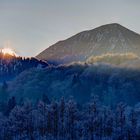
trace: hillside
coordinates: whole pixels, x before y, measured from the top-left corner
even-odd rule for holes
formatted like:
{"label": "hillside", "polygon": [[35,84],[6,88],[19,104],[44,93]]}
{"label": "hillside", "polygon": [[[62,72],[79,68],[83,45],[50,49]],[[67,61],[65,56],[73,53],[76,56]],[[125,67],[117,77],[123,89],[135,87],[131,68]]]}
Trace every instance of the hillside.
{"label": "hillside", "polygon": [[7,53],[6,55],[2,53],[0,53],[0,83],[6,80],[6,81],[12,79],[19,74],[25,70],[27,70],[31,68],[35,68],[40,67],[44,68],[48,66],[48,63],[37,59],[32,57],[33,58],[24,58],[17,56],[19,57],[8,55]]}
{"label": "hillside", "polygon": [[113,105],[121,101],[125,102],[132,105],[140,100],[140,87],[139,89],[140,81],[140,72],[136,70],[132,69],[128,69],[116,67],[110,65],[100,64],[74,64],[72,65],[63,66],[55,67],[49,67],[45,69],[34,69],[26,71],[20,74],[12,83],[8,85],[8,91],[10,96],[15,96],[19,100],[22,98],[26,99],[27,98],[32,99],[30,100],[36,101],[41,98],[43,94],[46,94],[50,100],[59,99],[64,96],[66,100],[67,99],[72,96],[73,96],[75,100],[79,103],[83,103],[87,102],[90,98],[92,94],[94,95],[98,95],[101,101],[106,104]]}

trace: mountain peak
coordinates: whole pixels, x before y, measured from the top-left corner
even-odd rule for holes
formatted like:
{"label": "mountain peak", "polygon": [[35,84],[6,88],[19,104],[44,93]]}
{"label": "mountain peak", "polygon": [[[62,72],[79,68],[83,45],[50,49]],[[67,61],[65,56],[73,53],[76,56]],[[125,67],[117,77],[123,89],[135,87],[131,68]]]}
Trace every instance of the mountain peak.
{"label": "mountain peak", "polygon": [[96,28],[107,27],[123,27],[121,24],[117,23],[111,23],[103,25],[102,25]]}
{"label": "mountain peak", "polygon": [[51,46],[37,56],[37,58],[50,61],[50,62],[54,62],[59,64],[72,62],[75,61],[86,61],[89,57],[94,56],[96,56],[108,53],[134,53],[139,56],[140,56],[140,35],[128,29],[117,23],[113,23],[109,24],[106,24],[91,30],[81,32],[65,40],[59,42]]}
{"label": "mountain peak", "polygon": [[107,24],[103,25],[89,31],[93,31],[97,30],[98,32],[103,31],[101,32],[107,31],[111,33],[113,31],[115,31],[115,33],[118,33],[118,31],[129,31],[134,32],[130,30],[118,23],[109,23],[111,24]]}
{"label": "mountain peak", "polygon": [[108,23],[110,24],[101,25],[104,26],[111,26],[116,27],[123,26],[121,24],[117,23]]}

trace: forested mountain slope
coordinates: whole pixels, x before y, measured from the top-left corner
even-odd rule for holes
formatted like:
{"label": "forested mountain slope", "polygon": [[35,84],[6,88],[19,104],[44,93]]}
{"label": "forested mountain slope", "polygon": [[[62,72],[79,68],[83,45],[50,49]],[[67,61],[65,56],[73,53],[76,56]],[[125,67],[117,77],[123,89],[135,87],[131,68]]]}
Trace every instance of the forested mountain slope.
{"label": "forested mountain slope", "polygon": [[39,99],[43,94],[47,95],[50,100],[56,99],[60,99],[62,96],[66,98],[73,96],[75,100],[79,102],[79,103],[83,103],[90,99],[91,95],[98,95],[101,101],[107,104],[111,104],[113,105],[121,101],[123,101],[129,104],[133,104],[140,101],[140,87],[139,89],[140,81],[140,74],[139,70],[126,68],[127,69],[107,64],[78,64],[74,64],[56,67],[49,67],[45,69],[34,69],[26,71],[20,74],[8,87],[9,96],[14,96],[18,99],[23,98],[28,98],[35,101]]}

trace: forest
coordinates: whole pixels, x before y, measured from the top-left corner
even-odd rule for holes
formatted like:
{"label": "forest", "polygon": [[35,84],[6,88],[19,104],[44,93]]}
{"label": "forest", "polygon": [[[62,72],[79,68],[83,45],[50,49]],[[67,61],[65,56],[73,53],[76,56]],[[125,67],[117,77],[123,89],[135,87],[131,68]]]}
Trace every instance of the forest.
{"label": "forest", "polygon": [[[140,140],[140,105],[139,101],[140,97],[140,91],[139,87],[140,81],[139,77],[140,73],[138,69],[125,68],[103,63],[96,64],[88,63],[73,63],[68,65],[50,66],[46,63],[33,58],[18,58],[5,61],[5,60],[1,58],[1,77],[0,92],[0,140]],[[2,79],[2,76],[5,77],[13,76],[11,81]]]}
{"label": "forest", "polygon": [[132,107],[127,105],[123,103],[118,103],[114,109],[110,106],[104,106],[99,100],[98,96],[92,96],[89,102],[85,104],[81,105],[77,104],[71,96],[67,101],[63,97],[58,101],[54,100],[51,103],[45,95],[37,102],[33,103],[29,100],[17,102],[15,97],[11,97],[7,102],[3,110],[1,110],[0,117],[0,139],[3,140],[140,140],[140,105],[139,103]]}
{"label": "forest", "polygon": [[25,71],[20,74],[10,83],[7,82],[7,88],[2,88],[2,93],[0,89],[0,96],[2,100],[6,92],[8,98],[14,96],[19,100],[22,98],[26,99],[26,97],[35,102],[44,94],[46,94],[50,100],[56,99],[60,99],[62,96],[66,99],[73,96],[76,101],[81,104],[89,101],[91,94],[98,95],[100,99],[103,104],[108,105],[114,106],[119,102],[124,102],[129,105],[133,105],[140,101],[140,87],[139,89],[140,81],[140,74],[139,70],[135,69],[130,69],[118,67],[112,65],[102,64],[79,64],[75,63],[77,64],[64,65],[56,67],[48,67],[44,69],[38,69],[34,68]]}
{"label": "forest", "polygon": [[37,59],[33,57],[29,58],[28,56],[27,58],[18,56],[18,57],[13,56],[6,54],[4,54],[0,52],[0,83],[4,81],[5,80],[10,80],[12,79],[19,74],[25,70],[27,70],[34,67],[34,68],[39,67],[39,66],[44,68],[44,67],[48,66],[47,62],[42,61]]}

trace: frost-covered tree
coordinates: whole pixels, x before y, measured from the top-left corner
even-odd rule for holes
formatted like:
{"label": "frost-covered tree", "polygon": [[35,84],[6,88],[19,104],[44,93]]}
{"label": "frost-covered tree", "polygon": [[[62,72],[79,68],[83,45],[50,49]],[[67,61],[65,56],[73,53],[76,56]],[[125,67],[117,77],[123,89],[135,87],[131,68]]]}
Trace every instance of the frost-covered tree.
{"label": "frost-covered tree", "polygon": [[59,137],[60,137],[64,138],[66,130],[65,126],[66,127],[65,125],[66,117],[65,113],[66,115],[66,104],[64,98],[61,98],[59,105],[59,109],[58,107],[59,111],[59,115],[58,113],[59,116],[59,120],[58,125],[59,135],[58,133]]}
{"label": "frost-covered tree", "polygon": [[126,105],[122,103],[120,103],[117,105],[116,112],[115,122],[116,128],[115,126],[116,137],[118,137],[118,139],[124,139],[124,138],[126,131],[125,127],[126,125],[126,120],[125,111]]}
{"label": "frost-covered tree", "polygon": [[126,106],[126,104],[122,103],[118,104],[116,108],[112,108],[109,106],[105,106],[101,104],[96,96],[93,96],[89,102],[85,105],[81,106],[77,106],[77,103],[71,98],[67,101],[63,98],[59,101],[54,101],[49,104],[44,103],[43,101],[39,101],[37,105],[27,100],[21,105],[16,105],[10,112],[8,117],[4,113],[0,113],[0,139],[3,140],[46,140],[44,139],[51,140],[92,140],[100,139],[111,140],[139,140],[140,136],[140,127],[139,110],[139,106],[131,107]]}
{"label": "frost-covered tree", "polygon": [[41,136],[42,136],[46,135],[47,131],[47,122],[48,118],[47,114],[48,116],[47,112],[48,114],[48,109],[45,103],[41,101],[38,103],[38,112],[37,116],[38,114],[37,121],[38,130]]}
{"label": "frost-covered tree", "polygon": [[69,139],[74,140],[75,138],[75,127],[77,120],[77,106],[75,101],[71,98],[68,102],[67,104],[66,113],[67,120],[66,121],[67,129],[66,127],[66,132]]}

